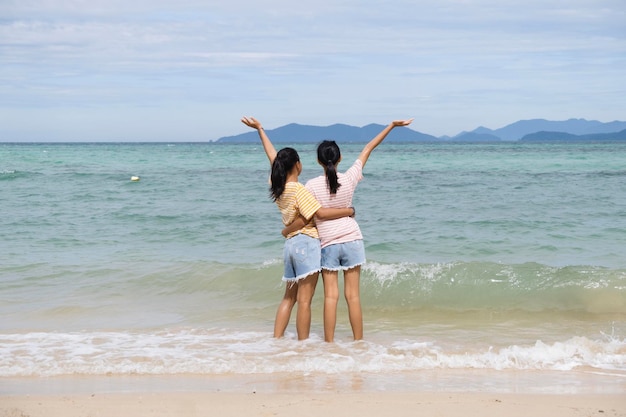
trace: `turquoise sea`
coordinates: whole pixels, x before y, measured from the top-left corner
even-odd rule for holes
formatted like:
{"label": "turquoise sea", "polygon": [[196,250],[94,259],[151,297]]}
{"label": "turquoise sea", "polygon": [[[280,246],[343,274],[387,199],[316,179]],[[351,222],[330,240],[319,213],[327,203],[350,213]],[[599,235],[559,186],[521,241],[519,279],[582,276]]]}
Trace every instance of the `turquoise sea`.
{"label": "turquoise sea", "polygon": [[[357,378],[382,384],[400,380],[433,385],[440,383],[423,377],[441,369],[459,375],[487,371],[522,377],[537,374],[569,383],[581,376],[601,377],[597,390],[626,390],[626,143],[527,144],[515,143],[481,144],[426,143],[400,144],[385,142],[371,156],[355,198],[357,218],[364,234],[368,262],[361,276],[366,340],[353,343],[344,302],[340,300],[336,344],[323,343],[322,314],[323,285],[320,279],[314,301],[311,339],[298,343],[295,334],[295,310],[285,339],[271,338],[275,311],[283,292],[281,219],[268,195],[268,163],[260,144],[234,145],[207,143],[0,144],[0,379],[117,376],[299,376]],[[322,172],[315,160],[315,144],[296,144],[304,166],[301,183]],[[485,379],[446,379],[447,388],[456,383],[464,389],[484,389]],[[363,144],[342,144],[344,171],[357,156]]]}

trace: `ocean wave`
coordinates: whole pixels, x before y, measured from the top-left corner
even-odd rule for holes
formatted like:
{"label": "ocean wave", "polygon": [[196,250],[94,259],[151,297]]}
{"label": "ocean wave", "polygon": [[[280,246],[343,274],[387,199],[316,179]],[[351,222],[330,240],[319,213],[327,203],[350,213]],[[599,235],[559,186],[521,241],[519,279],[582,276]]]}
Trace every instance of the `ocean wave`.
{"label": "ocean wave", "polygon": [[[427,309],[461,311],[490,310],[538,312],[555,311],[626,315],[626,270],[592,266],[575,266],[555,267],[536,263],[514,264],[504,264],[489,262],[409,263],[384,263],[369,261],[363,267],[361,277],[361,295],[364,308],[377,309],[391,308],[400,309]],[[149,275],[149,280],[141,280],[140,285],[143,291],[166,289],[168,294],[184,295],[192,289],[203,289],[208,297],[243,302],[254,300],[273,300],[282,286],[282,262],[278,259],[271,259],[258,264],[244,264],[234,265],[209,262],[174,264]],[[322,293],[323,282],[320,276],[317,292]]]}
{"label": "ocean wave", "polygon": [[0,181],[7,181],[19,179],[28,177],[35,174],[26,172],[8,169],[3,169],[5,170],[0,170]]}
{"label": "ocean wave", "polygon": [[[125,320],[129,312],[141,317],[160,317],[164,311],[183,320],[194,320],[191,325],[217,320],[224,316],[241,317],[259,309],[270,316],[283,294],[282,261],[276,258],[253,264],[237,264],[191,261],[166,262],[162,261],[142,262],[129,255],[129,259],[121,259],[96,266],[53,265],[43,262],[0,267],[1,296],[14,302],[0,307],[2,315],[20,314],[18,323],[5,322],[1,328],[29,328],[25,323],[38,321],[56,327],[57,307],[76,305],[97,316],[63,317],[63,325],[82,325],[90,320],[117,325],[117,320]],[[382,263],[370,261],[363,268],[361,279],[361,297],[363,308],[371,320],[392,316],[398,318],[415,316],[415,311],[436,317],[448,314],[472,314],[477,317],[496,313],[519,317],[531,314],[537,321],[556,316],[577,320],[581,314],[603,320],[624,320],[626,313],[626,270],[587,266],[554,267],[536,263],[516,264],[502,264],[485,262],[413,263]],[[314,303],[323,300],[323,281],[320,276]],[[99,316],[105,307],[108,312],[106,317]],[[214,310],[219,310],[223,316],[215,316]]]}
{"label": "ocean wave", "polygon": [[370,262],[363,268],[362,283],[364,296],[368,305],[461,310],[494,309],[535,311],[554,310],[570,310],[601,314],[608,313],[626,314],[626,270],[589,266],[554,267],[535,263],[515,264],[503,264],[487,262],[461,262],[426,264],[403,263],[387,264]]}
{"label": "ocean wave", "polygon": [[538,340],[534,343],[495,347],[487,345],[453,349],[432,341],[400,339],[386,343],[367,341],[326,344],[315,336],[304,342],[295,341],[292,334],[283,339],[273,339],[265,332],[238,332],[218,330],[179,329],[148,333],[108,332],[0,334],[0,377],[80,375],[148,375],[181,374],[216,375],[231,374],[267,374],[284,373],[319,374],[404,372],[439,369],[535,370],[564,371],[583,368],[610,371],[626,377],[626,340],[612,337],[595,340],[584,337],[574,337],[549,343]]}

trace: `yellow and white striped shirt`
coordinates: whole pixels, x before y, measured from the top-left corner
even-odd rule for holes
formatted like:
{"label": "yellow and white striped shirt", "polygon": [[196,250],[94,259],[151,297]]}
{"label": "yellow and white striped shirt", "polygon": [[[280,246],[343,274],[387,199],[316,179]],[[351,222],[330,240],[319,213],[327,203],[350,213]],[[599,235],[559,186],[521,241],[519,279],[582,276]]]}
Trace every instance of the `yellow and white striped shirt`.
{"label": "yellow and white striped shirt", "polygon": [[320,238],[314,221],[314,215],[322,206],[304,186],[304,185],[298,182],[287,182],[284,191],[280,197],[276,202],[279,209],[282,215],[282,220],[284,225],[290,225],[300,214],[309,221],[305,227],[288,235],[287,239],[301,233],[314,238]]}

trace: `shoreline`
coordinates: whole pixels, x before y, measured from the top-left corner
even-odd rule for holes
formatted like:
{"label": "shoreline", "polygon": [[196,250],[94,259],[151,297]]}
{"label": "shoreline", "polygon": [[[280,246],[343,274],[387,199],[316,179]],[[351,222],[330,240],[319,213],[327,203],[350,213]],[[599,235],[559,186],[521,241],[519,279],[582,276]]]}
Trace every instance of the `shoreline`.
{"label": "shoreline", "polygon": [[325,414],[340,417],[370,417],[388,415],[413,417],[419,413],[430,416],[473,417],[505,416],[514,417],[566,417],[579,416],[626,417],[626,375],[575,371],[573,372],[466,370],[432,370],[410,373],[319,375],[285,374],[237,375],[79,376],[0,378],[0,417],[109,417],[220,416],[279,416],[318,417]]}
{"label": "shoreline", "polygon": [[344,393],[365,394],[377,392],[448,393],[466,393],[580,395],[596,394],[607,395],[626,394],[626,374],[618,371],[612,372],[593,370],[549,371],[525,370],[507,371],[472,369],[437,369],[411,372],[313,374],[291,373],[261,374],[232,374],[214,375],[192,374],[156,375],[74,375],[43,377],[39,376],[17,377],[0,377],[0,398],[8,396],[42,395],[123,394],[161,392],[196,393],[224,393],[241,394],[260,393],[271,394]]}
{"label": "shoreline", "polygon": [[579,416],[626,417],[626,401],[623,395],[589,394],[583,395],[523,394],[402,392],[285,394],[281,393],[169,393],[138,393],[19,396],[0,397],[0,417],[102,417],[114,415],[118,417],[203,416],[282,416],[317,417],[321,415],[370,417],[388,415],[412,417],[416,415],[474,417],[504,416],[513,417],[566,417]]}

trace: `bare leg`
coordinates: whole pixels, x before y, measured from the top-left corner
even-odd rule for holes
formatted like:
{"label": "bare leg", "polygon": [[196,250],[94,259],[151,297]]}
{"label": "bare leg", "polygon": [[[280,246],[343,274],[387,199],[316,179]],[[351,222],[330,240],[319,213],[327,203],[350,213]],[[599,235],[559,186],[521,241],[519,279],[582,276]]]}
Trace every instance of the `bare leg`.
{"label": "bare leg", "polygon": [[361,267],[357,265],[357,267],[344,271],[345,288],[344,289],[346,301],[348,306],[349,318],[353,332],[354,340],[361,340],[363,337],[363,322],[360,298],[360,273]]}
{"label": "bare leg", "polygon": [[338,281],[338,271],[323,270],[322,274],[324,285],[324,338],[326,342],[334,342],[334,337],[336,322],[337,305],[339,296]]}
{"label": "bare leg", "polygon": [[311,304],[319,276],[319,273],[315,273],[310,275],[298,282],[297,299],[298,304],[297,311],[296,325],[298,336],[298,340],[303,340],[309,337],[311,321]]}
{"label": "bare leg", "polygon": [[295,304],[297,299],[298,285],[295,283],[288,283],[286,285],[285,294],[279,305],[276,315],[274,329],[274,337],[279,338],[283,337],[289,322],[292,310]]}

